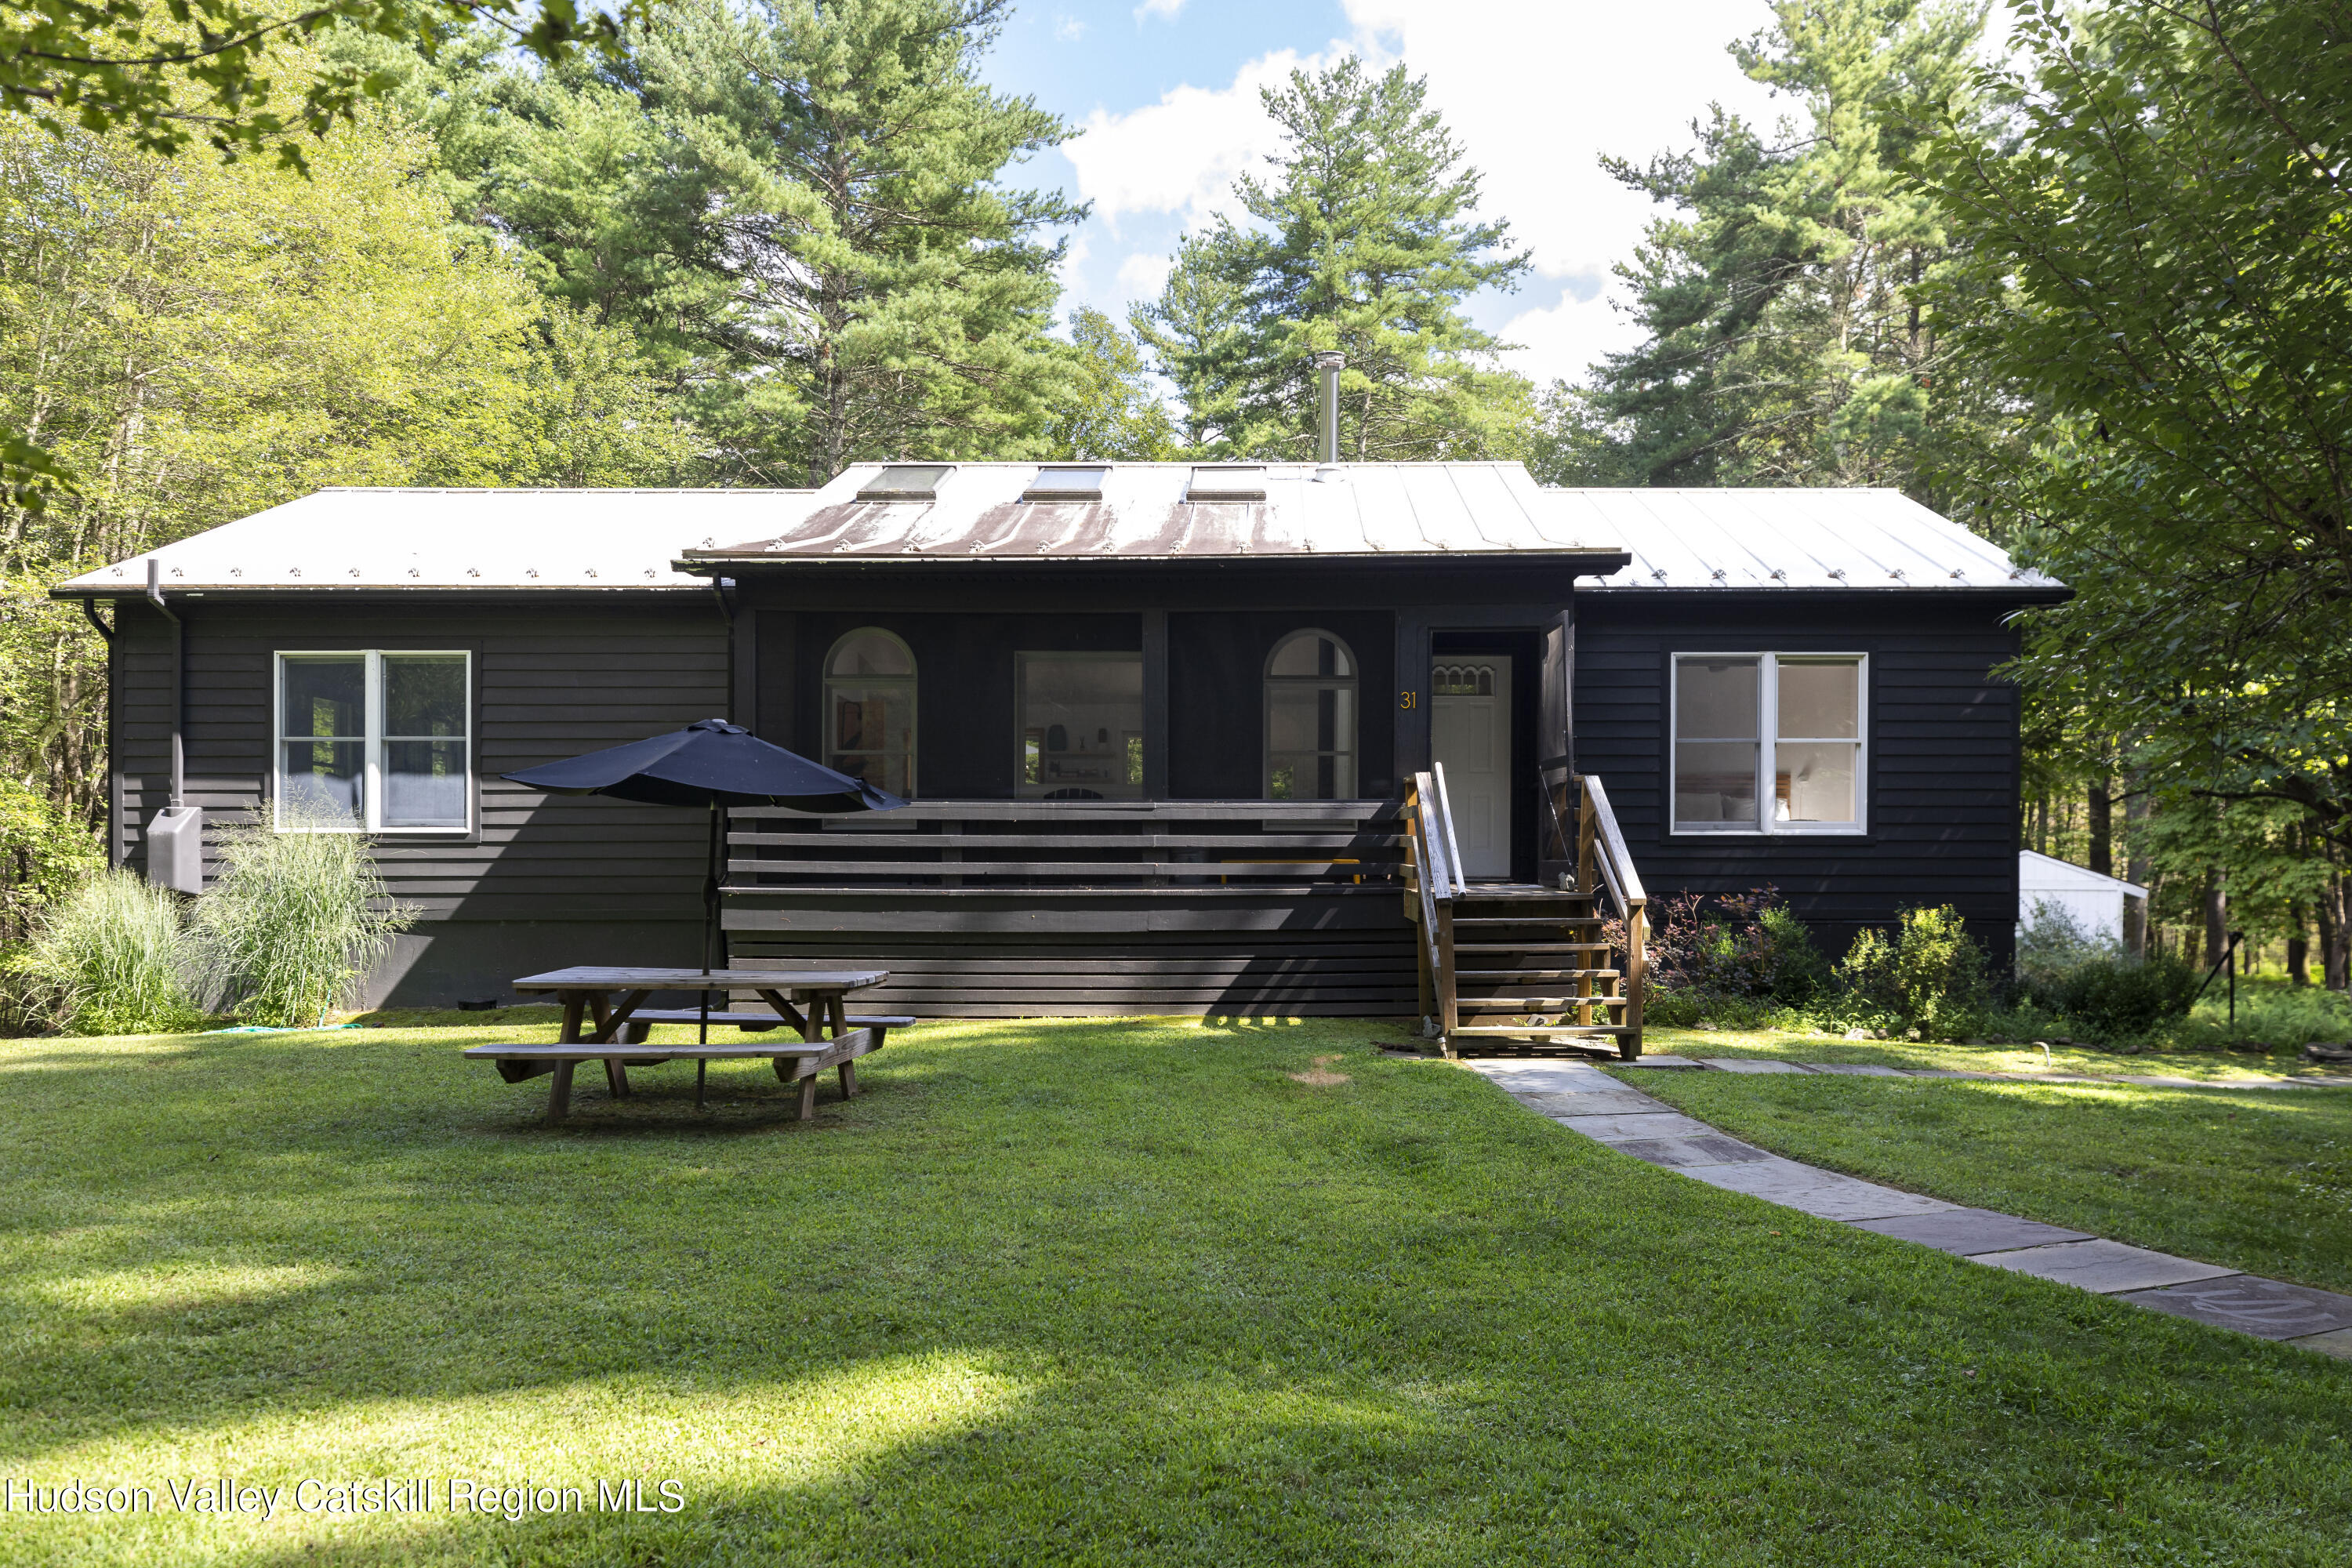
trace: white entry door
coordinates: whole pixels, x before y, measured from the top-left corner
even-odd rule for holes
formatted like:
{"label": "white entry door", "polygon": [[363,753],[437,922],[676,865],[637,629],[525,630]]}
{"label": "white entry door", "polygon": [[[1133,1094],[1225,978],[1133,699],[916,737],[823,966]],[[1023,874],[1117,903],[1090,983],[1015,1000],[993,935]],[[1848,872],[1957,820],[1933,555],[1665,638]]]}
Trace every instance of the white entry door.
{"label": "white entry door", "polygon": [[1466,879],[1507,879],[1510,873],[1511,659],[1507,656],[1474,656],[1433,660],[1431,685],[1432,757],[1444,766],[1446,789]]}

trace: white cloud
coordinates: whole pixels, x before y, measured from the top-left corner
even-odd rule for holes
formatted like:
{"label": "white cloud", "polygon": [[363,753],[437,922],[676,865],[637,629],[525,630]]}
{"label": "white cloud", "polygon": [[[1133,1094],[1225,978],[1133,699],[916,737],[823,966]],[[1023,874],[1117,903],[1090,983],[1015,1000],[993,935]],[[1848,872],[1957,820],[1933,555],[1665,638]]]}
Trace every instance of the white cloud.
{"label": "white cloud", "polygon": [[1139,251],[1129,255],[1120,262],[1117,273],[1118,285],[1127,299],[1135,300],[1156,298],[1164,287],[1172,269],[1172,258],[1167,256]]}
{"label": "white cloud", "polygon": [[1076,42],[1083,39],[1087,31],[1087,24],[1082,20],[1065,14],[1056,15],[1053,28],[1053,35],[1057,40],[1065,42]]}
{"label": "white cloud", "polygon": [[1135,9],[1134,16],[1139,24],[1150,16],[1158,16],[1170,21],[1176,19],[1187,0],[1143,0]]}
{"label": "white cloud", "polygon": [[[1343,0],[1355,38],[1307,58],[1286,49],[1246,61],[1223,88],[1180,87],[1124,114],[1097,110],[1066,152],[1105,232],[1116,241],[1122,216],[1165,215],[1190,227],[1233,207],[1231,182],[1279,143],[1259,103],[1259,89],[1281,84],[1294,68],[1320,69],[1350,49],[1382,66],[1394,58],[1428,80],[1430,97],[1484,178],[1482,211],[1507,218],[1540,279],[1566,287],[1556,303],[1517,311],[1501,335],[1528,346],[1513,361],[1536,379],[1578,375],[1600,353],[1632,345],[1635,329],[1610,305],[1609,266],[1627,257],[1656,206],[1604,174],[1597,161],[1604,152],[1639,160],[1692,141],[1689,124],[1713,100],[1762,122],[1797,108],[1741,76],[1724,47],[1771,21],[1763,0],[1673,0],[1666,5],[1628,6],[1615,0]],[[1164,279],[1165,258],[1133,253],[1118,264],[1118,284],[1131,298],[1149,297]],[[1142,10],[1173,16],[1183,0],[1147,0]]]}
{"label": "white cloud", "polygon": [[1527,346],[1517,366],[1539,380],[1577,375],[1603,351],[1631,346],[1636,331],[1593,283],[1631,252],[1656,205],[1608,176],[1598,165],[1602,153],[1644,161],[1654,152],[1692,143],[1689,121],[1705,115],[1709,100],[1765,123],[1798,107],[1742,76],[1724,47],[1771,22],[1763,0],[1675,0],[1668,5],[1629,6],[1614,0],[1343,0],[1363,52],[1393,55],[1429,82],[1429,96],[1484,177],[1482,212],[1507,218],[1539,276],[1569,285],[1559,304],[1519,313],[1502,334]]}
{"label": "white cloud", "polygon": [[1153,103],[1119,115],[1098,109],[1086,121],[1083,133],[1062,149],[1076,171],[1078,192],[1116,233],[1120,216],[1167,212],[1195,225],[1220,212],[1235,212],[1230,191],[1234,177],[1279,145],[1278,132],[1261,107],[1260,89],[1282,83],[1295,68],[1319,69],[1341,50],[1308,58],[1285,49],[1243,64],[1230,85],[1216,89],[1181,85]]}

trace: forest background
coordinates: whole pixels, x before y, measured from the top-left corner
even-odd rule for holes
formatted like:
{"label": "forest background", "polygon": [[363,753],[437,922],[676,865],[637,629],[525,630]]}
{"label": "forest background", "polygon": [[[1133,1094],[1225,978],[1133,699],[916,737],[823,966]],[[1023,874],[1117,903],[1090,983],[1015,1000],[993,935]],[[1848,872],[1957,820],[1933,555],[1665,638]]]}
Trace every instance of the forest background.
{"label": "forest background", "polygon": [[2014,0],[1993,52],[1980,0],[1764,0],[1734,57],[1792,106],[1769,127],[1696,104],[1689,146],[1607,163],[1660,212],[1617,279],[1643,341],[1576,381],[1533,386],[1465,310],[1479,289],[1512,288],[1528,264],[1412,70],[1347,60],[1265,94],[1286,149],[1236,186],[1241,213],[1184,237],[1164,291],[1125,321],[1060,306],[1055,270],[1086,209],[1021,182],[1022,162],[1074,128],[987,83],[987,57],[1010,0],[671,0],[616,12],[456,0],[349,0],[313,8],[197,0],[186,13],[44,0],[0,11],[0,947],[102,860],[104,645],[51,584],[329,485],[815,485],[860,458],[1298,457],[1311,449],[1316,353],[1344,352],[1342,444],[1351,458],[1516,458],[1554,485],[1891,485],[2077,586],[2075,601],[2026,620],[2025,844],[2154,889],[2136,944],[2209,959],[2239,929],[2303,980],[2347,986],[2352,819],[2349,485],[2352,481],[2352,0]]}

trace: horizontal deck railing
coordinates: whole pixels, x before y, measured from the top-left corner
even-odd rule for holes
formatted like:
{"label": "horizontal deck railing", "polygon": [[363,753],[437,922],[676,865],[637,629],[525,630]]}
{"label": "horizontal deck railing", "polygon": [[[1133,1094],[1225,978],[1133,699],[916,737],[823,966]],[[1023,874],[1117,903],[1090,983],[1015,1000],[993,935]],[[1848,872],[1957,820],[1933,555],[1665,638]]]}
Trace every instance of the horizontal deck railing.
{"label": "horizontal deck railing", "polygon": [[1068,887],[1120,889],[1399,885],[1403,855],[1392,801],[923,801],[891,813],[819,816],[772,808],[740,808],[730,814],[728,887],[736,893],[822,887],[852,890],[917,887],[1003,889]]}

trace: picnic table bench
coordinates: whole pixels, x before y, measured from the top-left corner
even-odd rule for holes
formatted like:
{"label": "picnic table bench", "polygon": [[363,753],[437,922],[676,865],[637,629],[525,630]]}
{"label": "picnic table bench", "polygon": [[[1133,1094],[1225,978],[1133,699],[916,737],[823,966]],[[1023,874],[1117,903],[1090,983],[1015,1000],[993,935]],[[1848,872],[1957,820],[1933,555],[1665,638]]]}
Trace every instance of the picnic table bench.
{"label": "picnic table bench", "polygon": [[[609,1088],[616,1099],[629,1094],[626,1068],[688,1059],[697,1063],[697,1110],[702,1109],[709,1061],[767,1058],[782,1081],[800,1083],[798,1118],[814,1118],[816,1077],[826,1068],[838,1068],[844,1099],[856,1095],[855,1061],[882,1047],[888,1027],[912,1021],[897,1017],[848,1019],[845,999],[849,992],[881,984],[887,971],[719,970],[580,966],[514,981],[517,992],[553,992],[563,1008],[558,1042],[491,1044],[467,1048],[465,1058],[490,1061],[509,1083],[552,1073],[547,1120],[558,1123],[568,1111],[574,1069],[583,1061],[602,1061]],[[623,1035],[634,1020],[648,1016],[642,1004],[656,990],[712,992],[751,990],[772,1008],[771,1014],[714,1014],[731,1022],[740,1017],[792,1026],[800,1039],[670,1046],[626,1040]],[[693,1021],[700,1010],[664,1010],[650,1015],[658,1021]],[[583,1040],[583,1024],[592,1018],[594,1033]]]}

